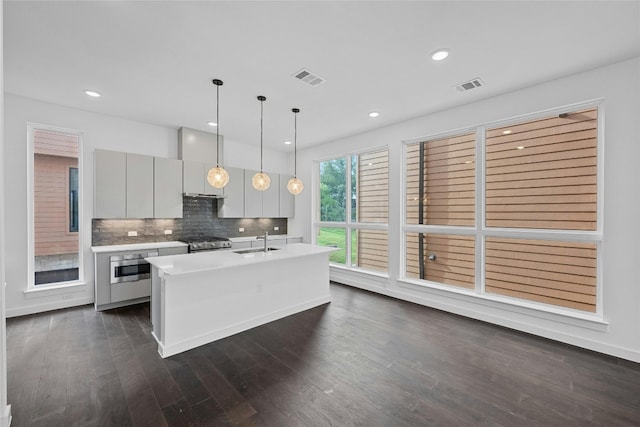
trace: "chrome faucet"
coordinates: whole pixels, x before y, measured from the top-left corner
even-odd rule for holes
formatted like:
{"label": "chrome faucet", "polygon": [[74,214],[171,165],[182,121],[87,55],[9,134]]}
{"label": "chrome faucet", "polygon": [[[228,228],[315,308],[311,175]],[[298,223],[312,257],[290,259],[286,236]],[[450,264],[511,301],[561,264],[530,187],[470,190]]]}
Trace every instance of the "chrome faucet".
{"label": "chrome faucet", "polygon": [[264,239],[264,251],[265,253],[269,252],[267,250],[268,230],[267,232],[266,230],[264,236],[258,236],[255,238],[260,239]]}

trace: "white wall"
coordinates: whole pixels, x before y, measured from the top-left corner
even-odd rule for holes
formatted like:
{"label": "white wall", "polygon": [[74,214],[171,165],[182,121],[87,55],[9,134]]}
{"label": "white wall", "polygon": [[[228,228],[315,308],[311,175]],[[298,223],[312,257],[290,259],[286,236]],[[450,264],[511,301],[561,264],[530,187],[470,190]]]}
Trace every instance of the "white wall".
{"label": "white wall", "polygon": [[[300,176],[307,188],[296,200],[296,216],[289,224],[289,233],[302,234],[307,242],[312,241],[312,180],[314,160],[388,144],[390,160],[389,231],[390,279],[381,281],[364,275],[332,268],[332,278],[382,293],[513,328],[628,359],[640,362],[640,286],[639,282],[640,206],[640,170],[637,166],[640,158],[640,58],[570,76],[453,109],[439,112],[302,151],[298,155]],[[604,319],[609,326],[535,311],[439,290],[403,285],[398,282],[401,227],[400,208],[403,199],[400,194],[402,141],[467,127],[589,100],[604,97],[605,125],[604,228],[603,259]]]}
{"label": "white wall", "polygon": [[[10,406],[7,405],[7,375],[6,352],[6,332],[5,309],[5,226],[4,217],[4,176],[0,174],[0,427],[5,427],[9,425],[11,421],[11,415]],[[4,104],[3,99],[0,99],[0,164],[3,164],[4,154],[4,144],[3,131],[4,127],[3,118]],[[3,9],[4,3],[0,0],[0,46],[3,46]],[[0,49],[0,93],[3,93],[3,54]]]}
{"label": "white wall", "polygon": [[[6,247],[11,249],[6,253],[6,312],[9,317],[93,302],[94,289],[93,272],[93,255],[91,251],[91,222],[93,207],[93,156],[96,148],[173,158],[177,158],[177,129],[162,127],[64,107],[5,93],[4,129],[5,149],[4,171],[5,185],[5,199]],[[82,226],[85,231],[81,247],[84,258],[85,278],[87,285],[72,292],[52,295],[48,292],[26,295],[28,254],[27,237],[27,122],[83,131],[82,163],[83,169],[83,213]],[[259,168],[260,147],[227,140],[224,149],[226,166],[249,168]],[[286,155],[265,148],[264,171],[283,172],[288,171]]]}

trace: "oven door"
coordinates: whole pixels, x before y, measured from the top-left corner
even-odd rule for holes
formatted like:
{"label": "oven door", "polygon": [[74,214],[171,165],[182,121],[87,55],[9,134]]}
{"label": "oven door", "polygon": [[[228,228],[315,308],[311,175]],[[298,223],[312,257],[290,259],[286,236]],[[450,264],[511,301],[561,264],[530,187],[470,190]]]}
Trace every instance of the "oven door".
{"label": "oven door", "polygon": [[110,257],[110,283],[113,284],[125,282],[130,282],[143,280],[150,278],[151,267],[149,263],[144,260],[145,257],[158,256],[158,252],[151,252],[151,253],[114,256]]}

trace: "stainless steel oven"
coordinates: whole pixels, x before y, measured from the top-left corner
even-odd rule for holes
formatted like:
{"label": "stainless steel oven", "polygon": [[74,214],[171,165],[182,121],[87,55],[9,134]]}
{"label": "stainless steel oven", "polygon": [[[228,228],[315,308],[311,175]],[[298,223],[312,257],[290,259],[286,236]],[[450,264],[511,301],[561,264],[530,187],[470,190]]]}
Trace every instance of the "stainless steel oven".
{"label": "stainless steel oven", "polygon": [[110,283],[113,284],[117,283],[137,281],[150,278],[151,269],[149,263],[144,260],[144,258],[149,257],[158,256],[158,251],[152,252],[114,256],[110,256]]}

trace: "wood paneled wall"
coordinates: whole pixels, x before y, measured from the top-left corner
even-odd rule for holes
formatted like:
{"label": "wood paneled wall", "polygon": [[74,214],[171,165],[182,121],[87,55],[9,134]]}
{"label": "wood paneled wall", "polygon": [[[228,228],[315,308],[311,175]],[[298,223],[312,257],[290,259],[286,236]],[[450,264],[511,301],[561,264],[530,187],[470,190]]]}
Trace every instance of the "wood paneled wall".
{"label": "wood paneled wall", "polygon": [[419,224],[420,187],[420,144],[424,144],[423,176],[423,219],[422,224],[437,225],[470,226],[475,225],[475,132],[467,134],[412,144],[407,147],[406,212],[408,224]]}
{"label": "wood paneled wall", "polygon": [[360,154],[358,158],[357,189],[357,221],[368,223],[388,223],[388,181],[389,177],[388,170],[388,150],[384,150],[370,153]]}
{"label": "wood paneled wall", "polygon": [[69,167],[78,167],[78,136],[38,130],[34,134],[34,199],[34,251],[36,256],[78,253],[78,232],[69,232]]}
{"label": "wood paneled wall", "polygon": [[[471,289],[475,288],[475,237],[469,236],[442,234],[423,234],[422,240],[424,251],[424,280],[427,280],[450,285]],[[418,255],[420,238],[418,233],[407,233],[407,252],[406,273],[407,277],[420,278],[420,260]],[[429,260],[429,254],[435,255],[435,260]]]}
{"label": "wood paneled wall", "polygon": [[[388,223],[388,150],[384,150],[358,155],[357,192],[357,221],[364,223]],[[388,271],[388,232],[380,230],[358,230],[357,247],[357,265],[362,268],[383,271]]]}
{"label": "wood paneled wall", "polygon": [[596,243],[591,243],[495,238],[486,238],[486,292],[493,293],[592,312],[596,312]]}
{"label": "wood paneled wall", "polygon": [[388,233],[384,230],[366,230],[362,229],[357,231],[358,252],[357,263],[358,267],[374,270],[383,271],[388,271]]}
{"label": "wood paneled wall", "polygon": [[591,109],[568,114],[565,118],[556,116],[514,125],[488,130],[486,141],[486,225],[490,227],[504,227],[579,230],[596,230],[597,109]]}

